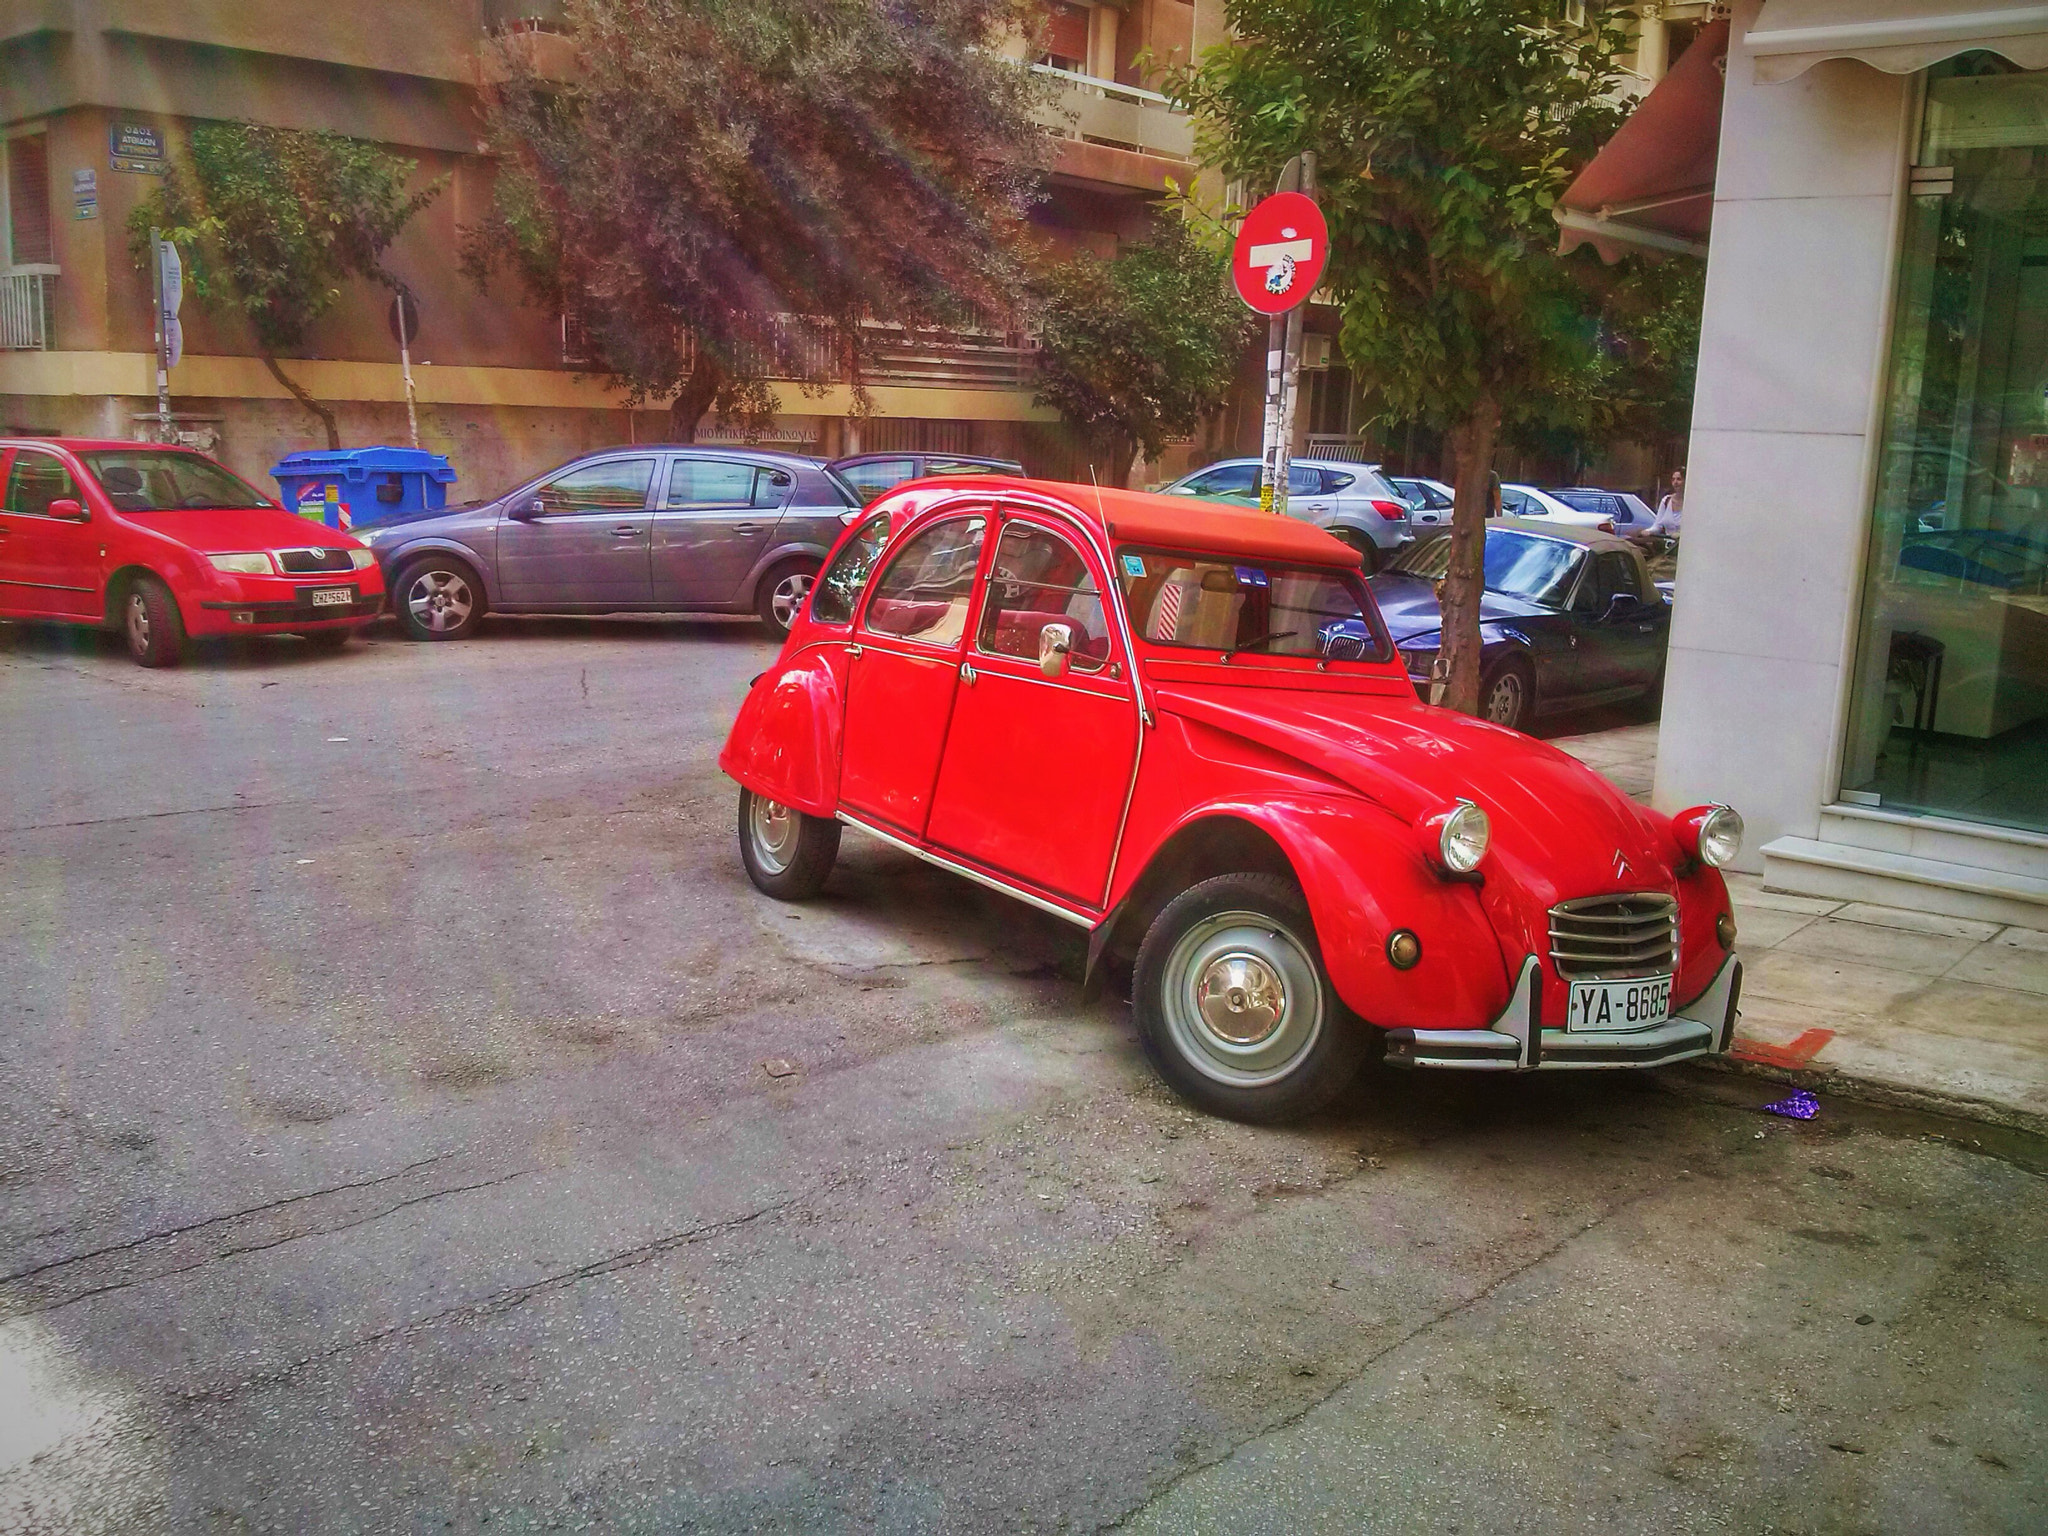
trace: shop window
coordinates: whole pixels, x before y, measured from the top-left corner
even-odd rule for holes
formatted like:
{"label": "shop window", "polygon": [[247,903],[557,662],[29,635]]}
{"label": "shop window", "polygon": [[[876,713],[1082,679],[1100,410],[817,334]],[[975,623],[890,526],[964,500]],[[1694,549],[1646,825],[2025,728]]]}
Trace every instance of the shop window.
{"label": "shop window", "polygon": [[1973,54],[1930,73],[1924,133],[1901,256],[1882,456],[1863,596],[1861,628],[1842,787],[1851,802],[2048,832],[2048,73],[2020,73],[1987,54]]}
{"label": "shop window", "polygon": [[47,135],[38,133],[12,138],[5,144],[9,249],[8,254],[12,265],[44,265],[56,262],[51,213]]}

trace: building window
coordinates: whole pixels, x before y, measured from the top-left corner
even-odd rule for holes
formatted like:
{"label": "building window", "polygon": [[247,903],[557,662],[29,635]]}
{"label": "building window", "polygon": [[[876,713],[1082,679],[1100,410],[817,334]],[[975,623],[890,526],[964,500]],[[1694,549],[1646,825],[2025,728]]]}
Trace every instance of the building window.
{"label": "building window", "polygon": [[55,263],[55,249],[51,215],[47,134],[37,133],[9,139],[5,146],[9,246],[7,254],[11,265],[47,265]]}
{"label": "building window", "polygon": [[1885,428],[1843,774],[1845,797],[1857,803],[2048,832],[2048,73],[2025,73],[1979,52],[1930,72],[1925,126],[1900,264]]}
{"label": "building window", "polygon": [[1074,73],[1087,73],[1090,49],[1091,7],[1084,4],[1055,3],[1047,5],[1046,44],[1039,62]]}

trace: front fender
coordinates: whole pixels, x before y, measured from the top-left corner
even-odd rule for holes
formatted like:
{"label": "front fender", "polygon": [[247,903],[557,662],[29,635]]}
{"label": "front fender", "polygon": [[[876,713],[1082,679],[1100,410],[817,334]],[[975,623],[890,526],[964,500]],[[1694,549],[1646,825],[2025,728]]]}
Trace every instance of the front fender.
{"label": "front fender", "polygon": [[392,546],[390,550],[377,549],[378,563],[388,590],[396,596],[395,582],[398,571],[408,562],[422,554],[443,553],[457,557],[474,569],[483,586],[486,606],[493,608],[498,607],[498,595],[495,584],[494,561],[475,548],[445,535],[428,535]]}
{"label": "front fender", "polygon": [[[1425,861],[1408,826],[1374,803],[1353,795],[1306,793],[1211,803],[1190,814],[1182,826],[1212,815],[1238,818],[1264,831],[1284,852],[1307,899],[1331,981],[1347,1008],[1381,1028],[1481,1027],[1505,1006],[1513,983],[1499,943],[1473,885],[1443,880]],[[1387,957],[1386,944],[1393,931],[1406,928],[1422,940],[1422,960],[1410,970],[1398,971]]]}
{"label": "front fender", "polygon": [[720,768],[744,787],[815,816],[829,817],[836,814],[847,661],[843,644],[825,642],[779,657],[774,667],[756,679],[739,712],[719,759]]}

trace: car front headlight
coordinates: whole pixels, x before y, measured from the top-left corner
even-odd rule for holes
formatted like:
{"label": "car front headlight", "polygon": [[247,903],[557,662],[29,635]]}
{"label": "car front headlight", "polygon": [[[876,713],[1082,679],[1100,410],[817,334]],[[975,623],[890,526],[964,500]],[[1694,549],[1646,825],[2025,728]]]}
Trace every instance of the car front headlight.
{"label": "car front headlight", "polygon": [[1490,820],[1486,812],[1470,801],[1460,801],[1455,807],[1426,819],[1421,826],[1427,855],[1444,870],[1454,875],[1470,875],[1486,856],[1490,842]]}
{"label": "car front headlight", "polygon": [[358,570],[368,568],[376,563],[376,557],[372,549],[366,548],[356,548],[349,550],[349,554],[352,568]]}
{"label": "car front headlight", "polygon": [[273,574],[274,568],[269,555],[259,552],[212,554],[206,557],[215,568],[225,573],[263,576]]}
{"label": "car front headlight", "polygon": [[1678,814],[1673,820],[1674,831],[1682,849],[1688,856],[1714,868],[1727,868],[1740,854],[1745,829],[1743,819],[1730,807],[1723,805],[1707,805],[1693,808]]}

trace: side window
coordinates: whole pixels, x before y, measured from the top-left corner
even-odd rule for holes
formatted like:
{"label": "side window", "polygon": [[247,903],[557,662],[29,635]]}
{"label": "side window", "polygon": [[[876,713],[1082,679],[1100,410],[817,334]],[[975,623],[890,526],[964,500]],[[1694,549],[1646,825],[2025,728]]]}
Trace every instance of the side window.
{"label": "side window", "polygon": [[730,461],[677,458],[671,466],[664,506],[667,510],[684,510],[747,507],[755,504],[756,469],[752,465]]}
{"label": "side window", "polygon": [[849,466],[840,472],[843,478],[852,485],[865,505],[895,486],[913,477],[915,469],[915,461],[908,458],[870,461]]}
{"label": "side window", "polygon": [[1334,493],[1343,491],[1353,486],[1358,478],[1352,474],[1326,470],[1322,472],[1325,492]]}
{"label": "side window", "polygon": [[1635,562],[1628,553],[1616,550],[1599,552],[1596,559],[1595,573],[1598,590],[1598,611],[1604,612],[1614,597],[1623,595],[1640,600],[1642,593]]}
{"label": "side window", "polygon": [[964,635],[987,518],[978,515],[941,521],[902,545],[878,578],[865,613],[864,627],[878,634],[914,639],[933,645],[955,645]]}
{"label": "side window", "polygon": [[1316,469],[1290,466],[1289,479],[1289,491],[1291,495],[1310,494],[1319,494],[1325,489],[1323,473]]}
{"label": "side window", "polygon": [[1259,477],[1259,466],[1249,464],[1232,464],[1218,467],[1190,482],[1187,490],[1198,495],[1238,494],[1256,491]]}
{"label": "side window", "polygon": [[4,501],[0,503],[0,510],[24,515],[47,516],[49,505],[55,499],[68,498],[84,502],[75,481],[62,462],[51,455],[27,449],[17,451],[7,482]]}
{"label": "side window", "polygon": [[889,516],[882,514],[869,519],[841,549],[819,576],[810,595],[810,616],[814,623],[850,624],[854,608],[886,544]]}
{"label": "side window", "polygon": [[644,509],[656,462],[653,458],[608,461],[573,469],[554,478],[537,493],[549,513],[639,510]]}
{"label": "side window", "polygon": [[1109,625],[1098,589],[1081,555],[1066,539],[1046,529],[1015,521],[1006,524],[997,549],[976,646],[986,654],[1037,661],[1040,633],[1048,622],[1070,624],[1074,636],[1069,665],[1080,671],[1098,671],[1111,657]]}
{"label": "side window", "polygon": [[768,509],[778,508],[791,498],[795,477],[788,471],[764,468],[756,472],[752,505],[757,508]]}

